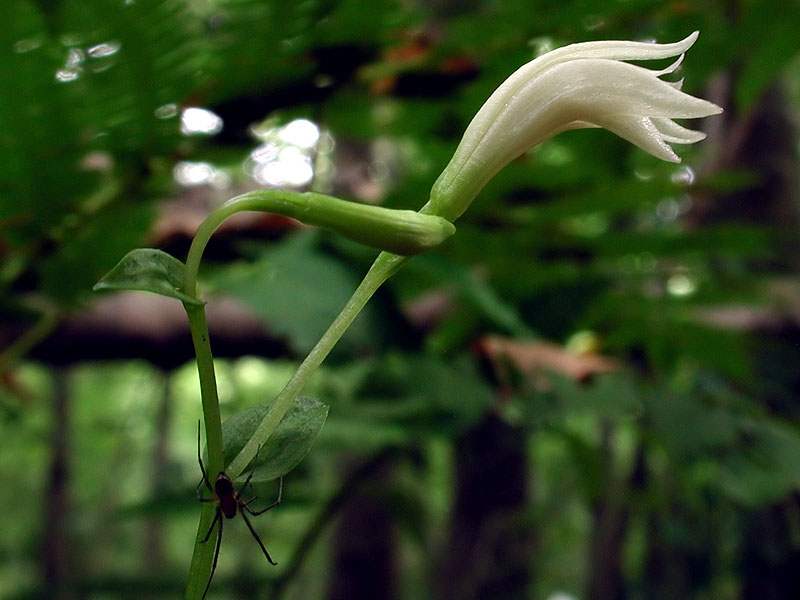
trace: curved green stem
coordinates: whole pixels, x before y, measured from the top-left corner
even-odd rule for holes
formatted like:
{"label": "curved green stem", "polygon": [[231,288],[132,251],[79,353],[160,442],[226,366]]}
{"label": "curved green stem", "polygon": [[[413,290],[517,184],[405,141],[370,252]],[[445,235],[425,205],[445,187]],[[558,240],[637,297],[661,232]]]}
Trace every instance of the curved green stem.
{"label": "curved green stem", "polygon": [[198,228],[187,256],[184,292],[195,298],[197,274],[203,251],[213,233],[221,223],[234,214],[245,211],[257,211],[273,213],[296,219],[303,223],[328,229],[362,243],[394,254],[411,255],[435,247],[455,232],[455,227],[447,220],[435,215],[426,215],[413,211],[387,208],[346,201],[333,197],[311,192],[302,193],[277,189],[262,189],[249,192],[228,201],[213,212]]}

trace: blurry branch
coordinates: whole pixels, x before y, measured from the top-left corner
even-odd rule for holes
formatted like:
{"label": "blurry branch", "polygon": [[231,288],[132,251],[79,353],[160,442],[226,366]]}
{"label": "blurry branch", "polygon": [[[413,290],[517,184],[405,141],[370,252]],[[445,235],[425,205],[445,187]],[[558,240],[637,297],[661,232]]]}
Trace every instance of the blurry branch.
{"label": "blurry branch", "polygon": [[[87,307],[67,313],[50,306],[34,306],[42,314],[37,322],[25,329],[18,322],[7,319],[0,323],[0,339],[11,340],[0,354],[0,373],[12,368],[15,362],[27,356],[53,364],[69,364],[85,360],[143,358],[167,370],[182,364],[193,357],[185,313],[178,302],[150,294],[118,293],[102,297],[95,297]],[[259,355],[274,356],[282,353],[285,347],[282,341],[270,335],[266,326],[249,311],[230,299],[211,299],[208,310],[208,317],[214,339],[216,352],[221,356],[251,353]],[[167,203],[153,229],[148,243],[178,256],[185,254],[190,239],[198,225],[209,212],[206,202],[194,197],[187,197],[173,203]],[[280,237],[298,224],[286,218],[251,213],[239,215],[221,228],[209,251],[212,257],[228,257],[233,253],[232,242],[253,236],[259,239]]]}
{"label": "blurry branch", "polygon": [[61,321],[62,315],[60,311],[53,309],[46,309],[35,324],[21,334],[0,353],[0,375],[3,375],[13,367],[15,363],[25,356],[35,347],[50,335],[56,328]]}
{"label": "blurry branch", "polygon": [[770,282],[764,286],[760,304],[730,304],[696,309],[693,313],[693,318],[699,323],[724,330],[745,333],[776,333],[789,330],[800,330],[800,278],[785,278]]}
{"label": "blurry branch", "polygon": [[[193,357],[186,317],[180,303],[160,296],[130,292],[121,292],[98,300],[83,312],[65,321],[42,343],[30,353],[33,358],[54,364],[69,364],[87,360],[144,359],[163,369],[170,369],[183,364]],[[280,339],[270,334],[268,328],[247,309],[232,299],[220,298],[211,301],[208,305],[209,326],[214,337],[215,354],[219,356],[239,356],[247,353],[270,357],[285,353],[285,346]]]}
{"label": "blurry branch", "polygon": [[614,359],[595,354],[577,354],[557,345],[539,340],[522,341],[496,336],[488,336],[479,341],[479,348],[488,359],[500,379],[506,381],[511,378],[503,377],[510,367],[533,378],[544,390],[548,388],[547,372],[554,372],[567,377],[577,382],[583,382],[597,374],[618,371],[619,365]]}

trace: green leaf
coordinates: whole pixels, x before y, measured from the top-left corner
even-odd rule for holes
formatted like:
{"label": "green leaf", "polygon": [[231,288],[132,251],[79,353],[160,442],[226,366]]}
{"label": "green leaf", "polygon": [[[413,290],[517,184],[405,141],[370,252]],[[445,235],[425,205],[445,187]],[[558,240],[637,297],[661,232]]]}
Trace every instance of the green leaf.
{"label": "green leaf", "polygon": [[202,301],[187,295],[181,291],[185,277],[185,266],[182,262],[170,255],[158,249],[140,248],[131,251],[122,258],[119,263],[94,286],[94,291],[107,289],[116,290],[134,290],[151,292],[161,295],[178,299],[189,305],[201,305]]}
{"label": "green leaf", "polygon": [[[253,481],[270,481],[282,476],[297,466],[308,453],[328,415],[328,406],[315,398],[307,397],[298,397],[294,402],[273,433],[259,451],[254,461]],[[257,404],[242,411],[223,422],[223,446],[224,464],[229,464],[239,453],[245,444],[252,436],[273,403],[270,401]]]}

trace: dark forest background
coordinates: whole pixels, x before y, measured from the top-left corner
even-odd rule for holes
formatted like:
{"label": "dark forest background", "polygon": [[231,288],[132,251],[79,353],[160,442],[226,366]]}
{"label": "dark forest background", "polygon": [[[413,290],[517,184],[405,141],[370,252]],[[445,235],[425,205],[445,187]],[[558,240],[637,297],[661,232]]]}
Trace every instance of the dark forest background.
{"label": "dark forest background", "polygon": [[[800,250],[798,242],[798,108],[800,104],[800,2],[789,1],[381,0],[2,0],[0,15],[0,598],[174,598],[182,596],[198,516],[196,442],[199,396],[185,316],[175,300],[139,293],[91,294],[91,286],[127,251],[138,246],[160,247],[183,260],[195,228],[214,206],[244,190],[267,185],[311,189],[362,202],[418,209],[474,112],[504,78],[538,53],[571,42],[601,39],[677,40],[701,30],[681,72],[686,90],[725,107],[725,113],[699,125],[710,137],[694,147],[677,148],[682,165],[661,163],[603,130],[564,133],[514,162],[486,187],[443,247],[416,258],[381,290],[306,391],[330,404],[330,417],[308,458],[286,478],[283,505],[253,521],[279,566],[269,567],[241,522],[227,524],[211,598],[366,599],[714,599],[781,600],[800,597]],[[274,396],[355,287],[376,252],[283,218],[246,214],[226,224],[210,243],[202,276],[225,416]],[[264,502],[276,493],[270,486],[255,491]]]}

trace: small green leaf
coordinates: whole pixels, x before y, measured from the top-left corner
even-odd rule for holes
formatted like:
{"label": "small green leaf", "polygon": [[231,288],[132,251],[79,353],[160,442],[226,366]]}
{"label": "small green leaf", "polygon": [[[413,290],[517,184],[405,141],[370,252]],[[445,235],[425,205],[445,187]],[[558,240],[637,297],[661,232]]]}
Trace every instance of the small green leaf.
{"label": "small green leaf", "polygon": [[[270,481],[282,476],[299,464],[309,451],[327,417],[329,407],[313,397],[298,397],[294,402],[273,433],[259,451],[254,462],[253,481]],[[223,432],[223,446],[224,464],[229,464],[239,453],[246,442],[250,439],[266,413],[271,406],[272,402],[263,402],[250,407],[229,418],[222,424]]]}
{"label": "small green leaf", "polygon": [[182,292],[185,275],[185,266],[182,262],[170,255],[160,250],[147,248],[138,248],[127,253],[112,270],[107,273],[94,287],[94,291],[107,289],[146,291],[169,297],[175,298],[187,304],[194,305],[202,305],[201,301]]}

